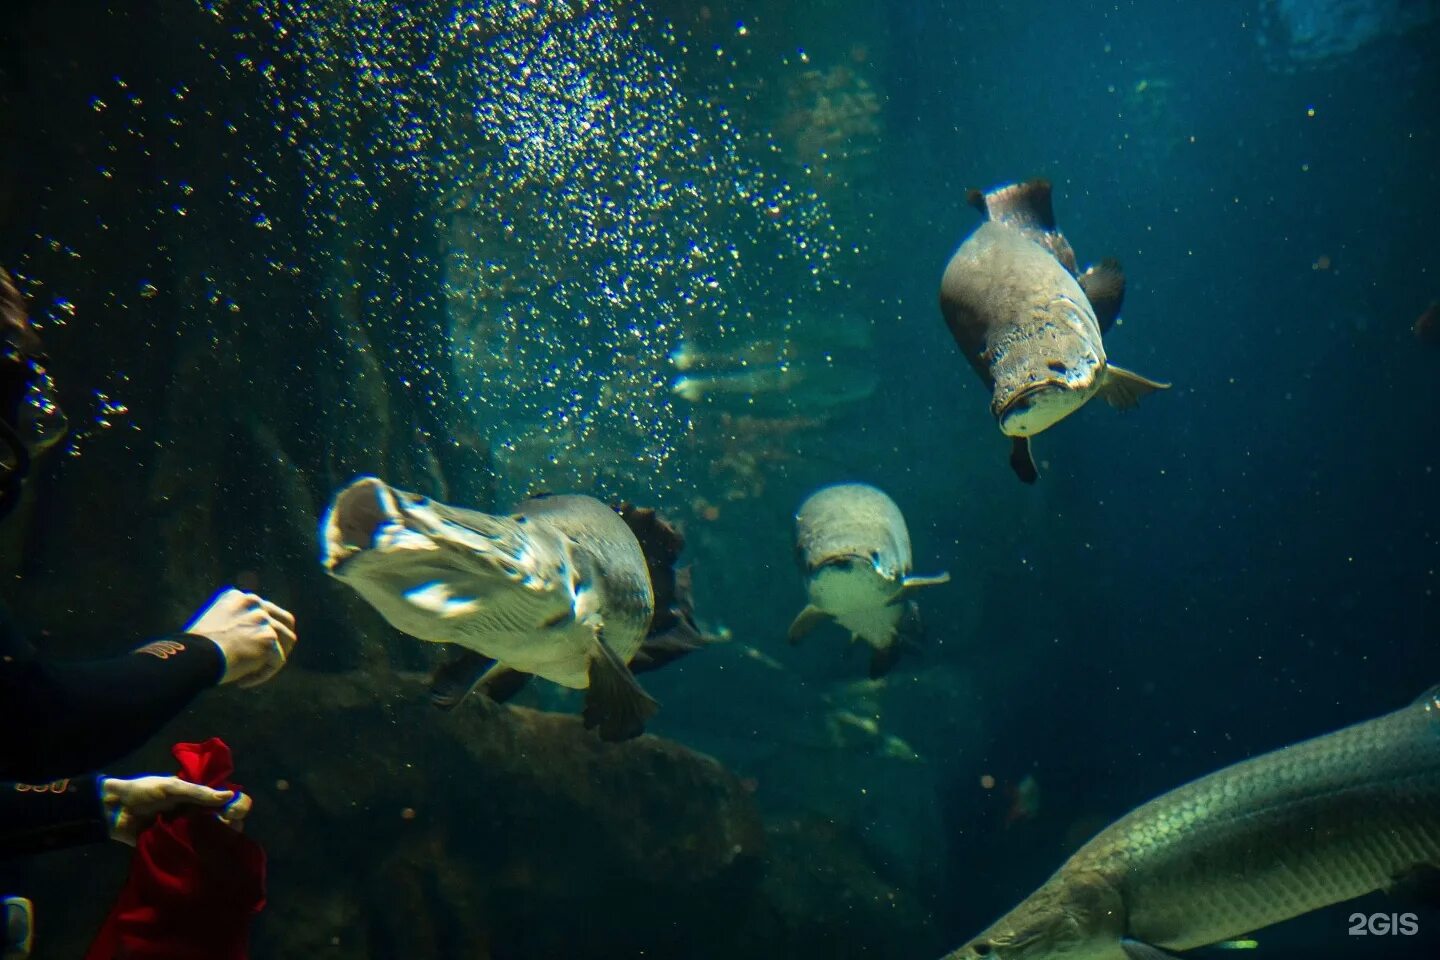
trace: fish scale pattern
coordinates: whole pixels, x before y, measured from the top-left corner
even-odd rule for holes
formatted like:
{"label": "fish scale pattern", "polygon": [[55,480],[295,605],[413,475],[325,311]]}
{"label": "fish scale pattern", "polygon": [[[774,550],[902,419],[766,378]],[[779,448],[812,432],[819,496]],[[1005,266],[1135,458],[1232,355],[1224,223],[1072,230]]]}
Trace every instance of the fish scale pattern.
{"label": "fish scale pattern", "polygon": [[1122,893],[1128,935],[1166,948],[1185,949],[1233,937],[1320,907],[1382,888],[1419,866],[1440,864],[1440,702],[1431,695],[1391,714],[1246,761],[1190,783],[1136,809],[1080,849],[1057,875],[1095,870]]}

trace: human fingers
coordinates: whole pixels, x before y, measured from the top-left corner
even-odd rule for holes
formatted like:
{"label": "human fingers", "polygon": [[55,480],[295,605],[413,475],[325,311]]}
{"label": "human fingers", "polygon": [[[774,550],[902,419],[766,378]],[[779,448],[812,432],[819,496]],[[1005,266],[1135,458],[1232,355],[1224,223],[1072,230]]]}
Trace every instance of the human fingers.
{"label": "human fingers", "polygon": [[293,613],[278,605],[261,597],[257,597],[263,609],[274,619],[287,627],[293,632],[297,624]]}
{"label": "human fingers", "polygon": [[275,676],[285,665],[287,658],[278,635],[273,629],[267,627],[268,641],[260,666],[237,683],[242,690],[261,685]]}
{"label": "human fingers", "polygon": [[253,805],[251,797],[245,793],[240,793],[222,809],[218,816],[221,821],[237,829],[248,815]]}
{"label": "human fingers", "polygon": [[273,678],[287,664],[289,652],[296,642],[295,634],[282,624],[267,618],[263,627],[257,630],[255,637],[263,646],[262,663],[255,671],[241,681],[240,686],[246,688],[257,686]]}
{"label": "human fingers", "polygon": [[288,659],[289,654],[297,642],[297,634],[292,626],[276,620],[271,621],[284,658]]}
{"label": "human fingers", "polygon": [[223,807],[235,797],[235,792],[228,790],[216,790],[206,786],[175,778],[166,778],[161,786],[161,791],[168,808],[185,804],[192,804],[205,807]]}

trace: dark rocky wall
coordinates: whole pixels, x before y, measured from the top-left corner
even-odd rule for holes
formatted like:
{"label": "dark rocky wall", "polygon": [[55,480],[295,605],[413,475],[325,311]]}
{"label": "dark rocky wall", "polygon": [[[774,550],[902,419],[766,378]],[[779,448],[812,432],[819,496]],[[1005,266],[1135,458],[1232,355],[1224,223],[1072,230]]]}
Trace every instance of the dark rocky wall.
{"label": "dark rocky wall", "polygon": [[[39,469],[26,508],[0,531],[3,600],[53,656],[99,656],[177,627],[222,583],[254,588],[298,613],[302,642],[285,674],[257,692],[217,691],[114,773],[168,770],[170,742],[220,734],[236,749],[240,778],[257,798],[251,831],[271,852],[271,899],[256,931],[256,957],[544,957],[925,956],[935,954],[931,856],[918,856],[901,823],[935,821],[930,771],[907,760],[846,756],[873,749],[833,735],[824,717],[772,717],[760,724],[763,753],[743,780],[709,758],[666,738],[603,746],[571,716],[471,702],[451,716],[429,709],[419,681],[433,653],[384,625],[364,604],[324,577],[316,563],[314,529],[329,492],[360,472],[467,505],[490,506],[489,466],[473,448],[443,442],[451,427],[444,404],[416,388],[396,355],[443,326],[421,308],[398,314],[387,305],[435,279],[422,270],[424,244],[385,241],[425,200],[403,184],[371,209],[345,210],[347,228],[323,239],[258,232],[231,181],[271,133],[245,105],[265,94],[252,72],[214,69],[245,46],[182,0],[100,5],[33,1],[6,7],[0,81],[0,261],[21,271],[48,343],[78,444]],[[77,956],[123,876],[126,851],[115,845],[42,857],[20,867],[14,883],[39,902],[42,956]],[[673,706],[675,736],[720,743],[756,709],[741,697],[711,695],[681,682]],[[292,174],[261,185],[277,231],[285,232],[308,186]],[[863,799],[852,778],[885,779],[904,763],[905,803]],[[96,423],[94,390],[110,390],[130,408],[107,429]],[[797,767],[781,732],[801,725],[823,730]],[[716,653],[706,673],[753,662],[738,647]],[[803,679],[776,677],[801,713]],[[175,96],[174,76],[210,77]],[[804,127],[808,105],[785,121]]]}

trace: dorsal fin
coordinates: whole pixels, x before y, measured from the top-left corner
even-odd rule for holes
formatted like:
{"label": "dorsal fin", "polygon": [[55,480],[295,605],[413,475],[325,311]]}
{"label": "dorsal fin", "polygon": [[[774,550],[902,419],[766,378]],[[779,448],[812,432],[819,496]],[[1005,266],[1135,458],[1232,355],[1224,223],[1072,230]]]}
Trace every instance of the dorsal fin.
{"label": "dorsal fin", "polygon": [[[1053,211],[1051,183],[1047,180],[1037,179],[1001,187],[983,194],[978,205],[990,220],[1025,228],[1054,232],[1056,225]],[[979,191],[972,191],[972,204],[976,202],[973,195]]]}
{"label": "dorsal fin", "polygon": [[1120,313],[1125,289],[1125,277],[1119,261],[1113,258],[1107,258],[1089,268],[1078,278],[1079,284],[1089,300],[1094,311],[1100,331],[1103,335],[1113,326]]}
{"label": "dorsal fin", "polygon": [[654,508],[638,507],[626,501],[615,508],[637,539],[645,558],[654,593],[656,617],[662,617],[662,613],[675,604],[677,595],[676,564],[685,544],[683,534],[673,525],[661,517]]}
{"label": "dorsal fin", "polygon": [[654,613],[647,635],[629,665],[633,673],[656,669],[686,654],[702,648],[715,639],[702,633],[694,619],[689,568],[678,566],[678,558],[686,543],[681,531],[651,508],[638,507],[623,501],[616,510],[638,540],[645,558],[654,596]]}

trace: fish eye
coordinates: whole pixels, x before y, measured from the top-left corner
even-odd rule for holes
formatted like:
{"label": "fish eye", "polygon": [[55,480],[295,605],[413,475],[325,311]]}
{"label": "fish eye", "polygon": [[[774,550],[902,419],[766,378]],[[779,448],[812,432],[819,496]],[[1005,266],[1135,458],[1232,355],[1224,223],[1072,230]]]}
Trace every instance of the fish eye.
{"label": "fish eye", "polygon": [[1047,365],[1051,371],[1061,374],[1065,374],[1068,369],[1065,363],[1061,361],[1056,360],[1054,361],[1050,361]]}

